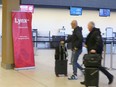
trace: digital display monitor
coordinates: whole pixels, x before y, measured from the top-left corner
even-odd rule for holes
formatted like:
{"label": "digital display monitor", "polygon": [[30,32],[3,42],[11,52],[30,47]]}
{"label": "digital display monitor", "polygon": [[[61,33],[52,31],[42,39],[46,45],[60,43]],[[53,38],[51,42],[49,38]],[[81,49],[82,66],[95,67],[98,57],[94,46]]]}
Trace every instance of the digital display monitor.
{"label": "digital display monitor", "polygon": [[82,15],[82,8],[74,7],[70,7],[70,15],[78,15],[76,16]]}
{"label": "digital display monitor", "polygon": [[99,12],[99,16],[105,17],[110,16],[110,9],[100,9]]}

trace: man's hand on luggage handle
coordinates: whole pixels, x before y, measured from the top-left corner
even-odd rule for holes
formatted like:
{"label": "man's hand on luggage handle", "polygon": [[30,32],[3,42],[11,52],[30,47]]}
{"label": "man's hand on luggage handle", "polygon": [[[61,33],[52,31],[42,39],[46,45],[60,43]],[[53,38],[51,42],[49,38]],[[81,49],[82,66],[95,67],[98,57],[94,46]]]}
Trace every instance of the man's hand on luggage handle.
{"label": "man's hand on luggage handle", "polygon": [[84,47],[87,48],[87,46],[88,45],[84,44]]}
{"label": "man's hand on luggage handle", "polygon": [[61,44],[64,44],[64,41],[60,41]]}
{"label": "man's hand on luggage handle", "polygon": [[77,51],[79,49],[75,47],[74,50]]}
{"label": "man's hand on luggage handle", "polygon": [[92,53],[96,53],[96,50],[93,49],[89,52]]}
{"label": "man's hand on luggage handle", "polygon": [[76,52],[78,49],[79,48],[74,47],[73,52]]}

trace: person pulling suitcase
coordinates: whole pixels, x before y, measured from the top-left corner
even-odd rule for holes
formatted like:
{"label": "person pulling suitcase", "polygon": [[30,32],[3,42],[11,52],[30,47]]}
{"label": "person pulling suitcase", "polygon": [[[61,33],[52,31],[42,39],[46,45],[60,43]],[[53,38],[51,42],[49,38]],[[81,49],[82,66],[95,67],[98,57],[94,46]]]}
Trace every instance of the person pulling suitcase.
{"label": "person pulling suitcase", "polygon": [[[91,21],[91,22],[88,23],[88,29],[90,32],[87,37],[86,40],[85,44],[89,55],[89,53],[91,53],[98,54],[102,56],[103,47],[103,43],[101,34],[100,29],[96,28],[95,27],[95,23]],[[104,73],[107,77],[109,81],[108,83],[109,85],[112,84],[114,77],[114,76],[107,71],[105,67],[100,66],[96,67],[101,71],[103,72],[103,75]],[[81,84],[85,84],[85,80],[84,82],[81,82]]]}
{"label": "person pulling suitcase", "polygon": [[73,30],[73,34],[69,37],[71,38],[69,38],[65,41],[61,41],[61,43],[70,43],[70,41],[72,45],[72,49],[71,49],[73,53],[72,53],[74,58],[73,59],[73,63],[72,61],[73,65],[72,63],[73,67],[73,75],[67,79],[72,80],[77,80],[78,79],[77,76],[77,68],[81,70],[82,74],[83,73],[83,69],[84,70],[78,62],[77,62],[80,55],[81,55],[82,51],[83,41],[82,28],[83,27],[79,27],[77,21],[75,20],[74,19],[71,23],[72,28]]}
{"label": "person pulling suitcase", "polygon": [[65,74],[63,75],[67,76],[67,55],[68,57],[67,48],[66,49],[65,44],[59,43],[59,45],[60,46],[56,47],[55,52],[55,73],[58,78],[60,74]]}
{"label": "person pulling suitcase", "polygon": [[85,86],[88,87],[99,87],[99,68],[97,68],[101,66],[101,64],[102,56],[99,54],[93,54],[89,53],[91,54],[85,54],[83,58],[83,63],[85,67]]}

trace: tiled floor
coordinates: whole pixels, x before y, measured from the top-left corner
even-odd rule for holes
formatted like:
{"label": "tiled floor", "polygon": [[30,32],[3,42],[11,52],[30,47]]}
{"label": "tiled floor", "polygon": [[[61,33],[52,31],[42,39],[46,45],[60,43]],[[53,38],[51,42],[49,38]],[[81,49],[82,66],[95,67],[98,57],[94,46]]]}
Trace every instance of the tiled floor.
{"label": "tiled floor", "polygon": [[[80,81],[84,80],[83,79],[83,78],[82,74],[78,71],[78,80],[74,81],[70,81],[66,78],[68,77],[59,77],[59,78],[55,76],[54,71],[54,50],[39,50],[36,54],[38,55],[36,56],[35,57],[36,65],[35,69],[29,70],[22,70],[18,71],[12,70],[6,70],[0,67],[0,87],[86,87],[81,85],[80,86]],[[116,82],[114,78],[114,81],[112,85],[109,85],[107,84],[108,82],[107,78],[101,73],[100,74],[100,86],[98,87],[116,87]],[[68,67],[68,71],[69,77],[72,73],[72,66],[69,65]],[[107,58],[106,64],[108,68],[109,66],[109,62],[110,62],[109,60],[110,58],[108,54],[106,60]],[[114,76],[116,75],[116,71],[114,70],[110,70],[110,71]],[[82,54],[79,59],[79,63],[81,64],[83,62],[81,62],[83,54]],[[115,55],[114,58],[114,63],[113,67],[115,68],[116,67],[115,60],[116,62],[115,57]],[[69,50],[68,54],[69,52],[69,59],[70,57],[70,53],[71,53]]]}

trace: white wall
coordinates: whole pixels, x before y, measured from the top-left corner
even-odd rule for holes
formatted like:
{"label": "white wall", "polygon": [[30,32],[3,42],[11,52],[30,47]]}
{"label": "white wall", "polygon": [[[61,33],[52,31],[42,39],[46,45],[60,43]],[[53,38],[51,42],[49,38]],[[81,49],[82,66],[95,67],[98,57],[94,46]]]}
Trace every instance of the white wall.
{"label": "white wall", "polygon": [[2,7],[0,5],[0,37],[2,34]]}
{"label": "white wall", "polygon": [[116,30],[116,12],[111,12],[111,16],[109,17],[99,17],[99,11],[84,10],[83,13],[83,15],[81,16],[70,16],[70,12],[69,9],[57,9],[41,8],[35,8],[35,11],[33,15],[33,28],[37,28],[40,32],[48,32],[49,30],[53,33],[51,34],[57,34],[59,28],[62,28],[62,26],[65,26],[66,30],[67,28],[68,33],[71,33],[71,28],[70,24],[73,19],[79,20],[78,21],[79,25],[83,27],[83,34],[86,35],[87,35],[88,32],[87,27],[87,23],[90,21],[94,21],[96,23],[96,27],[102,28],[100,29],[102,30],[100,31],[105,32],[105,28],[108,27],[113,27],[115,32]]}
{"label": "white wall", "polygon": [[[37,28],[39,32],[43,33],[47,33],[50,30],[52,34],[56,34],[58,33],[58,29],[62,28],[62,26],[66,26],[65,27],[67,31],[67,33],[71,33],[72,30],[70,24],[73,19],[79,20],[78,21],[79,25],[83,27],[83,34],[86,35],[87,35],[88,32],[87,27],[87,23],[90,21],[94,21],[96,23],[96,27],[102,28],[100,29],[102,30],[100,31],[105,32],[105,28],[111,26],[109,27],[113,27],[115,32],[116,32],[116,12],[111,12],[111,16],[109,17],[99,17],[99,11],[84,10],[83,13],[83,15],[81,16],[70,16],[70,12],[69,9],[58,9],[42,8],[35,8],[35,11],[33,15],[33,28]],[[2,28],[2,10],[0,6],[0,34],[1,36]]]}
{"label": "white wall", "polygon": [[2,54],[2,37],[1,39],[2,31],[2,9],[0,5],[0,58]]}

